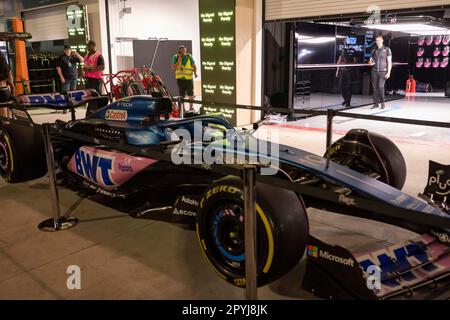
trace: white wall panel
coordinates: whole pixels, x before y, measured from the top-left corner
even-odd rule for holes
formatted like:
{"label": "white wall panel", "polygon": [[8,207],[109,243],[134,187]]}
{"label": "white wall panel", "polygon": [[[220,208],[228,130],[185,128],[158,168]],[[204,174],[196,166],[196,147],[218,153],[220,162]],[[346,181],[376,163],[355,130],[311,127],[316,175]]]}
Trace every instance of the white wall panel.
{"label": "white wall panel", "polygon": [[411,8],[427,7],[443,5],[450,5],[450,0],[390,0],[266,0],[265,14],[266,20],[272,20],[296,18],[322,16],[353,13],[359,13],[366,12],[369,6],[376,5],[382,10],[391,10]]}
{"label": "white wall panel", "polygon": [[65,6],[56,6],[43,9],[28,11],[24,12],[23,16],[24,18],[24,30],[32,34],[32,39],[29,41],[41,41],[56,40],[67,39],[68,37]]}

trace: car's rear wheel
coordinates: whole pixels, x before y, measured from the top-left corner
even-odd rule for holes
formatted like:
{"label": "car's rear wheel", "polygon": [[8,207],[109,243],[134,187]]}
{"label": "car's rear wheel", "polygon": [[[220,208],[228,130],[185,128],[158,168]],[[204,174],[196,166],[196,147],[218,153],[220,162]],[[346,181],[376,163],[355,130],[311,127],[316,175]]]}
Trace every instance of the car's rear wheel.
{"label": "car's rear wheel", "polygon": [[346,135],[332,144],[325,154],[325,157],[329,157],[333,161],[350,168],[351,169],[367,175],[378,176],[379,180],[398,189],[402,189],[406,179],[406,164],[401,152],[395,144],[388,138],[376,133],[365,131],[367,130],[352,129]]}
{"label": "car's rear wheel", "polygon": [[[269,283],[277,279],[292,269],[299,261],[303,255],[309,231],[306,210],[302,201],[294,192],[267,185],[257,183],[256,189],[257,239],[257,253],[258,285],[261,286]],[[226,178],[218,181],[205,191],[200,203],[196,228],[201,249],[212,267],[226,281],[238,287],[245,287],[245,254],[244,231],[244,203],[241,179],[233,178]]]}
{"label": "car's rear wheel", "polygon": [[35,179],[44,176],[47,170],[46,165],[45,152],[42,134],[33,128],[8,124],[0,126],[0,174],[7,183],[17,183]]}

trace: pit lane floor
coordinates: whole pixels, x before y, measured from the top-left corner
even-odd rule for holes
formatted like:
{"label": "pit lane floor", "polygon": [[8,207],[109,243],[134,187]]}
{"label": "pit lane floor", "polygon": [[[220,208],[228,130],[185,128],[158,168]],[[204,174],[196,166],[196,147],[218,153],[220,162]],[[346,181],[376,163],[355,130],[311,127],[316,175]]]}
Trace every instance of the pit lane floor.
{"label": "pit lane floor", "polygon": [[[195,233],[175,225],[147,220],[137,220],[87,200],[81,200],[70,191],[59,189],[62,212],[70,213],[80,219],[80,224],[72,229],[56,233],[46,233],[38,231],[37,224],[51,216],[50,196],[46,177],[30,182],[10,186],[0,181],[0,299],[242,299],[244,291],[233,287],[220,279],[209,266],[198,247]],[[404,190],[413,196],[422,191],[426,183],[429,159],[449,164],[450,148],[441,146],[449,141],[448,131],[433,136],[431,128],[419,137],[408,135],[403,126],[393,125],[388,131],[386,123],[363,123],[355,120],[335,125],[335,139],[347,128],[371,126],[369,129],[391,136],[404,154],[408,167],[408,176]],[[317,210],[308,210],[312,233],[322,240],[343,245],[351,249],[361,251],[411,239],[415,234],[376,222],[330,214]],[[279,133],[280,142],[299,147],[318,154],[323,154],[325,147],[325,134],[319,125],[323,119],[308,118],[309,123],[294,123],[295,127],[265,126],[257,132],[263,139],[270,131]],[[277,282],[259,289],[259,299],[312,299],[312,295],[300,289],[299,277],[302,267],[301,262],[293,271]],[[444,108],[426,101],[421,102],[421,106],[413,106],[406,102],[394,101],[393,105],[400,105],[407,112],[419,112],[424,116],[430,116],[435,108],[440,108],[433,120],[448,121],[450,116]],[[69,290],[65,284],[69,275],[65,272],[70,264],[81,267],[81,290]],[[53,114],[32,117],[38,122],[53,121],[55,117],[68,119],[68,115]],[[352,112],[380,113],[363,108]],[[399,116],[408,117],[397,110]]]}

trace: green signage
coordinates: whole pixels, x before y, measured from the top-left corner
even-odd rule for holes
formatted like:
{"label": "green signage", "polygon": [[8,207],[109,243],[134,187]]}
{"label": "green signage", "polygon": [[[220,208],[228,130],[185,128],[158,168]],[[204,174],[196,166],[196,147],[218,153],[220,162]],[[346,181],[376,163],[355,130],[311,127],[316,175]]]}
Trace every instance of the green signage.
{"label": "green signage", "polygon": [[[88,38],[87,10],[86,5],[81,5],[73,4],[66,7],[68,38],[68,42],[73,50],[75,50],[83,57],[86,55],[87,51],[86,45]],[[82,64],[78,64],[78,81],[77,85],[82,88],[84,81],[82,74]]]}
{"label": "green signage", "polygon": [[[200,26],[202,84],[202,100],[233,105],[236,104],[236,49],[235,40],[236,36],[235,23],[235,0],[199,0]],[[233,107],[220,107],[204,105],[203,114],[215,114],[220,113],[224,115],[230,123],[236,125],[236,109]]]}

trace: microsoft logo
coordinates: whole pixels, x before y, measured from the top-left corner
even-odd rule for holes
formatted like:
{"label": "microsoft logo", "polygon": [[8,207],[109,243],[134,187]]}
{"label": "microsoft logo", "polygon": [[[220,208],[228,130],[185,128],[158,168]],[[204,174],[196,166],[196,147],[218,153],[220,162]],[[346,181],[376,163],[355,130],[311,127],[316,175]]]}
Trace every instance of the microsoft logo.
{"label": "microsoft logo", "polygon": [[318,247],[310,245],[308,245],[307,251],[307,255],[315,258],[318,258]]}

